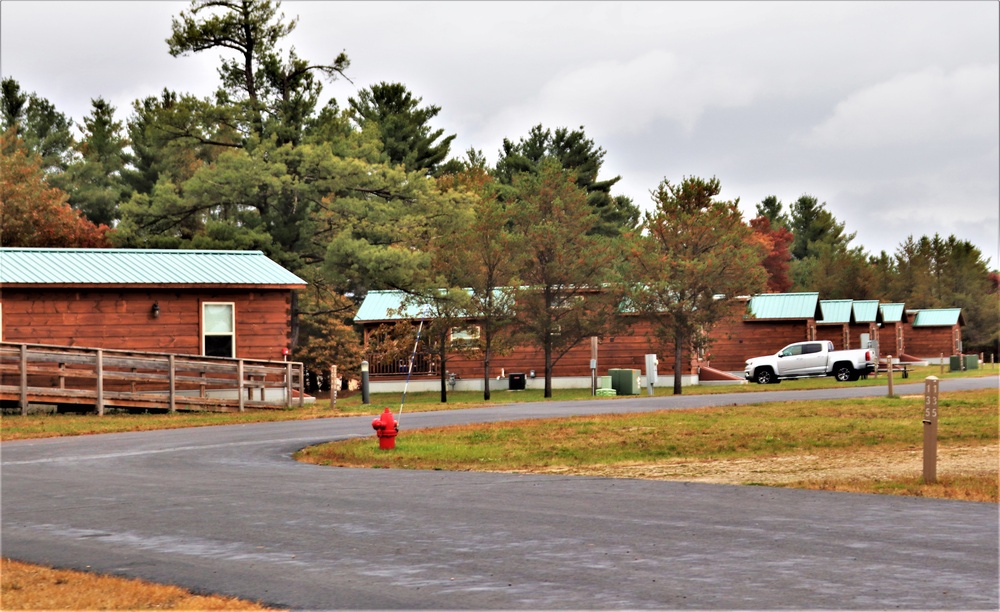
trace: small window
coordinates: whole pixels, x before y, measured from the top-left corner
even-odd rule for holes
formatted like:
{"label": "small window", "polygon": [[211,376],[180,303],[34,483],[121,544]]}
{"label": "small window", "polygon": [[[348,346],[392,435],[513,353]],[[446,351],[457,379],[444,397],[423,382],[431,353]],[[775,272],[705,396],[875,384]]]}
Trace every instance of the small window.
{"label": "small window", "polygon": [[479,340],[481,333],[481,327],[476,325],[465,327],[453,327],[450,331],[450,340],[454,343],[472,343]]}
{"label": "small window", "polygon": [[203,333],[203,352],[204,356],[227,357],[235,357],[235,307],[233,303],[203,303],[202,325]]}
{"label": "small window", "polygon": [[822,352],[822,345],[819,343],[815,343],[811,344],[804,345],[803,354],[809,354],[818,353]]}

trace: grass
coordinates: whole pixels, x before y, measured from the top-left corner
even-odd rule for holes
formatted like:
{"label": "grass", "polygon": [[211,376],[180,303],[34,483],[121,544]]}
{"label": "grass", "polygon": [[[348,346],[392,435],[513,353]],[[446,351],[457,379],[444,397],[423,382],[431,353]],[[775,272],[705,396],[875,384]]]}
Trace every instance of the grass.
{"label": "grass", "polygon": [[[921,448],[923,442],[922,397],[775,402],[752,405],[625,415],[608,415],[454,427],[414,431],[397,438],[396,452],[381,452],[369,439],[340,442],[305,449],[296,455],[299,460],[326,465],[365,467],[520,472],[542,470],[591,468],[675,460],[712,461],[850,451],[879,453],[893,450]],[[940,399],[939,445],[996,445],[998,437],[997,390],[986,390],[950,393]],[[913,495],[916,486],[921,494],[997,502],[997,472],[995,464],[992,471],[965,483],[953,483],[960,491],[926,489],[915,483],[883,483],[881,492]],[[797,485],[809,488],[835,488],[845,483],[803,481]]]}
{"label": "grass", "polygon": [[2,562],[2,570],[0,606],[3,610],[140,610],[161,609],[184,610],[273,610],[259,604],[234,598],[211,595],[197,595],[181,588],[142,581],[69,570],[62,570],[5,559]]}
{"label": "grass", "polygon": [[[395,413],[400,409],[400,393],[372,393],[369,405],[362,404],[360,392],[340,395],[335,407],[331,408],[329,399],[321,399],[302,408],[263,410],[252,410],[242,413],[181,412],[174,414],[110,414],[100,417],[95,414],[54,414],[4,415],[0,418],[0,441],[48,437],[139,431],[220,425],[366,415],[375,416],[388,407]],[[489,402],[483,400],[481,391],[449,391],[447,404],[440,403],[440,392],[409,393],[405,399],[404,412],[463,409],[516,403],[546,401],[540,388],[521,391],[494,391]],[[872,387],[888,385],[883,373],[880,377],[841,384],[830,378],[792,380],[776,385],[756,385],[692,386],[683,388],[684,395],[698,395],[728,393],[755,393],[771,391],[835,388],[847,385]],[[913,369],[908,380],[895,375],[894,384],[919,382],[931,374],[943,379],[994,376],[998,371],[986,366],[982,369],[940,374],[937,365]],[[589,389],[554,389],[552,401],[615,401],[623,398],[592,398]],[[671,381],[661,377],[660,385],[654,389],[656,397],[672,395]],[[644,391],[639,397],[648,397]]]}

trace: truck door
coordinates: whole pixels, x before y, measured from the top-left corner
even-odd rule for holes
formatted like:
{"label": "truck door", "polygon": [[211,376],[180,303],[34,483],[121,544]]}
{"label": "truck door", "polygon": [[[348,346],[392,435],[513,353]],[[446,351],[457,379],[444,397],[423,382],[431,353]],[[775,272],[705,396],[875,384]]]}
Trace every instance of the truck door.
{"label": "truck door", "polygon": [[827,353],[823,353],[823,345],[818,341],[813,343],[808,343],[803,346],[802,365],[802,374],[825,374],[827,366]]}
{"label": "truck door", "polygon": [[803,364],[803,344],[786,346],[778,355],[777,366],[779,376],[797,375],[802,372]]}

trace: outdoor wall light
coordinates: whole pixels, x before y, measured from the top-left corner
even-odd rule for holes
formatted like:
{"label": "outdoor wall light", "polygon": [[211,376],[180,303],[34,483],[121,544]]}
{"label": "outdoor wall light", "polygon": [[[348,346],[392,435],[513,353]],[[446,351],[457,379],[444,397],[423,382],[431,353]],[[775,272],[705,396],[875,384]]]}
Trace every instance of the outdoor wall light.
{"label": "outdoor wall light", "polygon": [[160,308],[158,304],[158,302],[154,302],[154,303],[151,308],[151,314],[153,318],[158,318],[160,314]]}
{"label": "outdoor wall light", "polygon": [[529,375],[529,377],[533,379],[536,378],[536,374],[534,370],[530,370]]}

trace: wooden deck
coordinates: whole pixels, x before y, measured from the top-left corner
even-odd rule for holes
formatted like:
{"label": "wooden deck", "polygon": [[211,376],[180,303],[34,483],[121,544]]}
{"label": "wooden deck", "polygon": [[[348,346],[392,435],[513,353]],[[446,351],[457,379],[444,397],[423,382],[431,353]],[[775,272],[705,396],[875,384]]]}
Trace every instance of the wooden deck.
{"label": "wooden deck", "polygon": [[248,408],[290,408],[295,401],[301,407],[304,402],[304,368],[302,363],[222,358],[47,345],[0,343],[0,403],[18,405],[22,414],[27,414],[29,404],[43,404],[91,406],[101,416],[108,407],[143,409],[219,411],[244,411]]}

